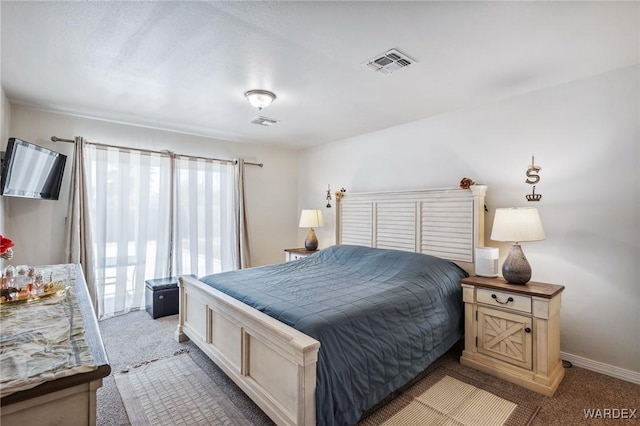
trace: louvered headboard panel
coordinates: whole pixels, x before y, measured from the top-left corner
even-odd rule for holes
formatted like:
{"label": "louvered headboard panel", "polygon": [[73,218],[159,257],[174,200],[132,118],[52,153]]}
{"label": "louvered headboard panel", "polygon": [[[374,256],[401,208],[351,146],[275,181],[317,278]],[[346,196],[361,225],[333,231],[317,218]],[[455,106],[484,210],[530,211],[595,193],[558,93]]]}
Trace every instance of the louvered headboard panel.
{"label": "louvered headboard panel", "polygon": [[454,189],[445,189],[375,193],[347,194],[337,202],[337,243],[403,250],[433,255],[457,262],[467,269],[473,264],[475,247],[484,246],[484,198],[487,186],[473,185],[470,190]]}
{"label": "louvered headboard panel", "polygon": [[370,246],[372,241],[373,229],[373,212],[370,202],[354,200],[345,204],[341,202],[339,208],[342,226],[341,236],[343,241],[348,241],[348,244]]}

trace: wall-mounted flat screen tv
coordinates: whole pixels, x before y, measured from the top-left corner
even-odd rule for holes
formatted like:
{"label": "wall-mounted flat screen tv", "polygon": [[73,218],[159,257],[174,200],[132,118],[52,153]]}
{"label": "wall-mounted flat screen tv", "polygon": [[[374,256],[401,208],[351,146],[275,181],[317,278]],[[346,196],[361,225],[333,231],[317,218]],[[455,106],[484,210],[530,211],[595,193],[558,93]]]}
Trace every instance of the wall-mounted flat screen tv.
{"label": "wall-mounted flat screen tv", "polygon": [[5,196],[58,200],[66,161],[65,155],[16,138],[9,138],[8,144],[3,163],[0,186],[1,194]]}

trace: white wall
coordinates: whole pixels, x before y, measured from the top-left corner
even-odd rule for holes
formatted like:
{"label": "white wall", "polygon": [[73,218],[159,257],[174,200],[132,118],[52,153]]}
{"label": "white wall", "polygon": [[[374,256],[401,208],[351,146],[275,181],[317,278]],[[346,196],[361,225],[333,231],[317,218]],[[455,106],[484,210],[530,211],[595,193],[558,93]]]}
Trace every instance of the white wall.
{"label": "white wall", "polygon": [[[449,187],[456,187],[461,178],[466,176],[487,185],[486,245],[500,246],[502,259],[506,256],[508,245],[489,240],[494,211],[498,207],[535,205],[539,210],[546,234],[546,241],[523,243],[523,248],[532,266],[534,280],[565,285],[561,318],[561,347],[564,352],[634,372],[640,372],[640,197],[639,68],[635,66],[540,91],[486,106],[454,112],[365,135],[305,150],[301,153],[298,193],[298,208],[322,208],[328,183],[334,191],[343,186],[350,192]],[[533,154],[542,168],[537,192],[544,196],[538,204],[528,203],[524,197],[532,188],[525,183],[525,172]],[[326,226],[316,231],[322,248],[335,242],[334,212],[324,208]],[[298,231],[298,239],[304,240],[304,231]]]}
{"label": "white wall", "polygon": [[[246,181],[250,242],[254,266],[284,261],[283,249],[295,244],[297,228],[296,207],[296,193],[297,153],[291,150],[261,147],[253,144],[230,143],[206,138],[53,113],[12,105],[10,121],[10,137],[17,137],[69,155],[59,201],[25,199],[4,197],[7,235],[15,241],[13,264],[54,264],[63,261],[64,245],[64,227],[68,202],[73,145],[68,143],[54,143],[50,141],[51,136],[70,139],[76,136],[82,136],[89,140],[102,143],[158,150],[168,149],[180,153],[230,159],[243,156],[247,161],[264,163],[264,167],[246,166]],[[2,142],[6,147],[6,137]]]}

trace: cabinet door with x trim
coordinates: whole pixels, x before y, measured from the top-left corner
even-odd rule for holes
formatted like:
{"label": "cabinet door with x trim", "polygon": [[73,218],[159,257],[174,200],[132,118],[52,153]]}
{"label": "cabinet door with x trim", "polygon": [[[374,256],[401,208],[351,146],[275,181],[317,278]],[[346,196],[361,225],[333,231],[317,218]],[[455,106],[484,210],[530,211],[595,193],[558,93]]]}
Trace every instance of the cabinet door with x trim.
{"label": "cabinet door with x trim", "polygon": [[515,314],[478,305],[477,312],[478,339],[477,346],[479,352],[532,371],[532,321],[530,317]]}

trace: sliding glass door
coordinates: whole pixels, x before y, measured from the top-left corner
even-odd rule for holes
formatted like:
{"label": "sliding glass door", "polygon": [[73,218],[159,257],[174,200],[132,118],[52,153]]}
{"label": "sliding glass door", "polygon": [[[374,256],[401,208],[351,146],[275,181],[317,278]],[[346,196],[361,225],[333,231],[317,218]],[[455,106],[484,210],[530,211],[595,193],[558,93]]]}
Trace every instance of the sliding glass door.
{"label": "sliding glass door", "polygon": [[102,318],[144,308],[145,280],[191,273],[201,276],[210,273],[233,269],[236,246],[233,213],[233,164],[135,150],[87,145],[86,154],[91,227],[95,257],[95,284],[98,301],[98,317]]}

